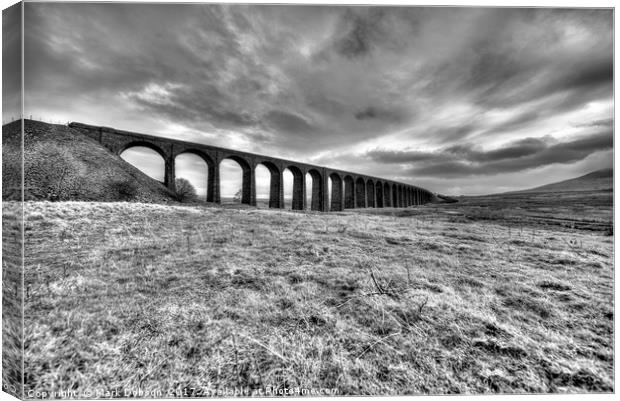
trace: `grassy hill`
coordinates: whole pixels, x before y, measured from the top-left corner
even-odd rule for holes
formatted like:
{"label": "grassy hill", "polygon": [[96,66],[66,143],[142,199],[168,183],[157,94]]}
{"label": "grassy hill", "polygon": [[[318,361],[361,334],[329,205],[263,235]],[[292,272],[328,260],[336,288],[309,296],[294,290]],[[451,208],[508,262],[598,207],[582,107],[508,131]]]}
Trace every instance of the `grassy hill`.
{"label": "grassy hill", "polygon": [[601,169],[579,177],[545,185],[521,191],[511,192],[512,193],[548,192],[560,192],[583,191],[588,191],[613,190],[613,169]]}
{"label": "grassy hill", "polygon": [[[167,202],[173,199],[172,194],[160,183],[145,175],[139,170],[112,153],[95,141],[68,127],[29,120],[24,120],[24,140],[25,200],[86,200],[109,201],[129,200],[144,202]],[[20,196],[21,181],[20,170],[21,163],[20,152],[20,121],[3,125],[3,151],[3,200],[17,200]]]}
{"label": "grassy hill", "polygon": [[[495,206],[492,213],[481,212],[492,200],[481,200],[375,212],[371,210],[324,213],[200,206],[81,202],[26,202],[25,341],[26,390],[118,391],[121,395],[139,389],[157,397],[211,394],[228,389],[292,391],[296,388],[336,389],[339,394],[413,394],[613,391],[613,237],[601,232],[554,225],[531,218],[514,221],[502,217],[502,211],[514,211],[512,204]],[[598,207],[611,216],[612,198],[605,192]],[[567,215],[566,202],[552,207],[562,216]]]}

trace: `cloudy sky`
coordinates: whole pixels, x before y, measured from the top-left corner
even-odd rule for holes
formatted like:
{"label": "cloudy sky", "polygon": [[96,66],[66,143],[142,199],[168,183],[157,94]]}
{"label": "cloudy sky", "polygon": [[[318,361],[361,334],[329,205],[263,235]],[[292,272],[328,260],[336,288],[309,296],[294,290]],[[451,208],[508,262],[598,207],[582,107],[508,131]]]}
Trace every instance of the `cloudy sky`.
{"label": "cloudy sky", "polygon": [[[78,121],[282,157],[404,181],[446,194],[481,194],[527,188],[612,166],[613,126],[613,15],[610,9],[560,9],[283,6],[235,5],[60,4],[26,3],[25,16],[25,115],[57,122]],[[190,171],[195,160],[179,161]]]}

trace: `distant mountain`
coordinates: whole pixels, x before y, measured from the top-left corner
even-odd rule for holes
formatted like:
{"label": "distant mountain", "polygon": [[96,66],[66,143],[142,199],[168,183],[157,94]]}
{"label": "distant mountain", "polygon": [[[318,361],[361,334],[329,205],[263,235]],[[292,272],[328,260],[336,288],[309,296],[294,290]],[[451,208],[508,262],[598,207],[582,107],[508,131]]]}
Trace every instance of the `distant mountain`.
{"label": "distant mountain", "polygon": [[541,186],[525,190],[510,192],[513,193],[540,192],[558,192],[581,191],[592,191],[609,190],[613,189],[613,169],[601,169],[579,177],[562,181]]}

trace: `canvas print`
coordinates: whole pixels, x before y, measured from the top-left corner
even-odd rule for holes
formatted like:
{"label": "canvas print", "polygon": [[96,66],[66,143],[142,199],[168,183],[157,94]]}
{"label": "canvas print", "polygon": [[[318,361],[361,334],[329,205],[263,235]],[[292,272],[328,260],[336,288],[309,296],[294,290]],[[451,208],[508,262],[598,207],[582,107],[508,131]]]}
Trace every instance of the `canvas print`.
{"label": "canvas print", "polygon": [[3,9],[2,244],[3,269],[2,390],[21,399],[410,395],[614,392],[613,171],[613,8],[519,7],[460,7],[300,4],[22,2]]}

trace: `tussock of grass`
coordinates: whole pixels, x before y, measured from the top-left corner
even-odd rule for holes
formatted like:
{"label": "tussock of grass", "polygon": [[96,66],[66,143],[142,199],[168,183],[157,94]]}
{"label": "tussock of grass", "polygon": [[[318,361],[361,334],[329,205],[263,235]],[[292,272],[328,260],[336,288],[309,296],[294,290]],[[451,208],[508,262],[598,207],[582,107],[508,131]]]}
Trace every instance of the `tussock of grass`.
{"label": "tussock of grass", "polygon": [[23,358],[22,348],[23,344],[22,325],[23,315],[22,311],[23,291],[22,281],[23,277],[22,262],[22,208],[20,202],[3,202],[2,211],[2,302],[2,347],[3,351],[2,364],[2,374],[3,390],[16,397],[21,397],[22,368]]}
{"label": "tussock of grass", "polygon": [[[510,231],[490,218],[481,221],[457,220],[428,208],[392,216],[344,212],[335,214],[118,203],[26,203],[26,284],[30,289],[26,304],[26,388],[39,390],[80,389],[187,389],[193,387],[310,387],[337,388],[340,394],[373,394],[613,391],[613,314],[612,261],[613,245],[593,233],[536,227],[538,235],[532,239],[531,229]],[[568,235],[580,245],[570,248],[563,239]]]}

